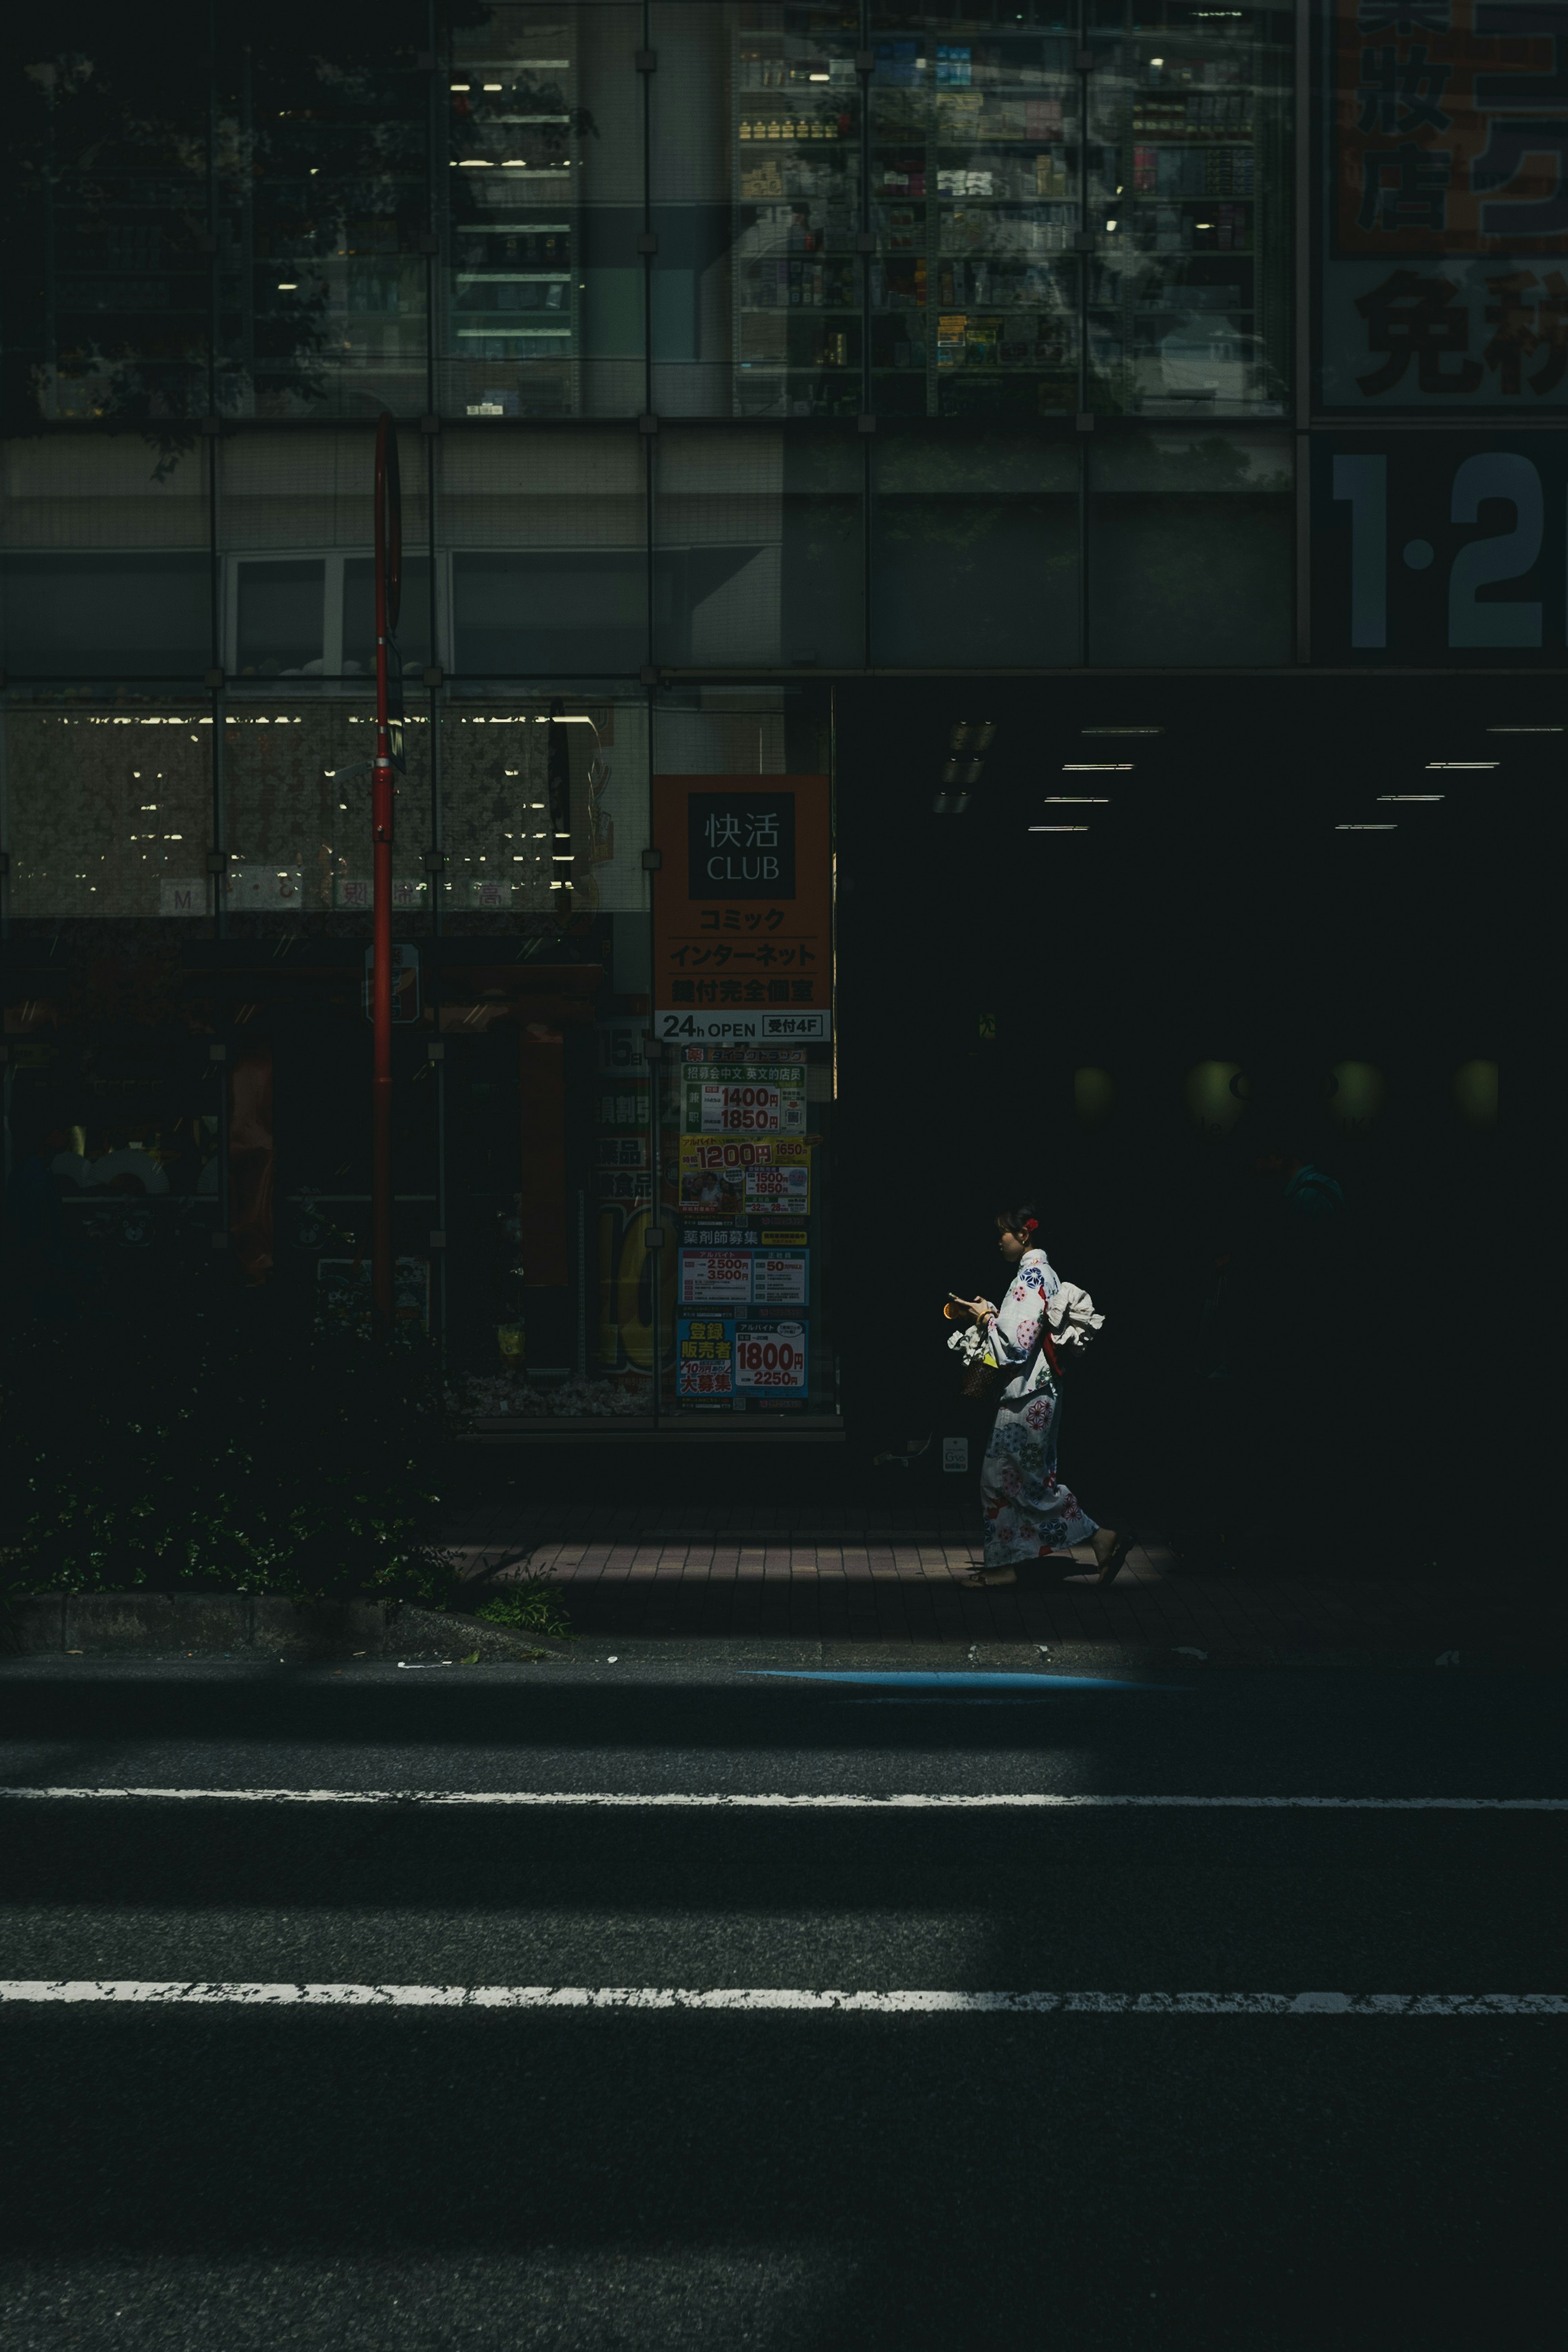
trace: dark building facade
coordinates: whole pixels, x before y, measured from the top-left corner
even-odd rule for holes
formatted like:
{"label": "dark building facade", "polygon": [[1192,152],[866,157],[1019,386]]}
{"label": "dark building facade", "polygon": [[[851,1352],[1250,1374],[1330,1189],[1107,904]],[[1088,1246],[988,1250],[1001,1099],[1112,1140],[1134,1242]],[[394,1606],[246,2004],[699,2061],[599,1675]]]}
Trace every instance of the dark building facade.
{"label": "dark building facade", "polygon": [[159,11],[155,26],[70,2],[17,40],[5,76],[4,945],[8,1153],[47,1158],[68,1242],[65,1312],[117,1318],[156,1346],[195,1312],[358,1319],[368,1309],[370,859],[371,445],[383,409],[398,420],[404,503],[395,1174],[399,1317],[438,1339],[496,1426],[900,1442],[938,1418],[942,1294],[985,1286],[995,1200],[1036,1193],[1057,1259],[1114,1315],[1102,1413],[1170,1469],[1173,1388],[1215,1340],[1211,1273],[1258,1215],[1247,1172],[1264,1145],[1333,1168],[1352,1204],[1388,1402],[1459,1219],[1493,1217],[1502,857],[1562,779],[1568,542],[1568,15],[1559,0],[1372,0],[1218,9],[1184,0],[652,1]]}

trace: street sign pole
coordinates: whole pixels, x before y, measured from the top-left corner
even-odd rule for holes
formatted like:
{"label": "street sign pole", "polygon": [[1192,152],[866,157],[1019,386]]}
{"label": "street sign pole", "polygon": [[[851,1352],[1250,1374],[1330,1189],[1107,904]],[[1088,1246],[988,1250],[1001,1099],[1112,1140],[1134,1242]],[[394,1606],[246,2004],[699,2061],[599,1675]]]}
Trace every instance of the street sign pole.
{"label": "street sign pole", "polygon": [[393,962],[392,954],[392,856],[394,835],[394,769],[389,719],[389,641],[396,625],[400,600],[401,518],[395,430],[385,411],[378,421],[375,451],[374,512],[374,584],[376,650],[376,734],[372,776],[373,872],[373,1299],[377,1332],[389,1340],[393,1327],[393,1263],[391,1149]]}

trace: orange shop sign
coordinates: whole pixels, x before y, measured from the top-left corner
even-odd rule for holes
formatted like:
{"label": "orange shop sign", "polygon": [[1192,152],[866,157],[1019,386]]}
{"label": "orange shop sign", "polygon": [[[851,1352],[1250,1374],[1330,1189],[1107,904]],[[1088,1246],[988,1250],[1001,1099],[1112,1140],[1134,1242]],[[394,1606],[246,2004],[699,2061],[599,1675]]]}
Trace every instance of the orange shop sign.
{"label": "orange shop sign", "polygon": [[763,778],[753,775],[656,776],[652,790],[652,845],[660,855],[653,883],[654,1007],[659,1013],[829,1014],[832,1003],[832,877],[828,781],[819,774]]}

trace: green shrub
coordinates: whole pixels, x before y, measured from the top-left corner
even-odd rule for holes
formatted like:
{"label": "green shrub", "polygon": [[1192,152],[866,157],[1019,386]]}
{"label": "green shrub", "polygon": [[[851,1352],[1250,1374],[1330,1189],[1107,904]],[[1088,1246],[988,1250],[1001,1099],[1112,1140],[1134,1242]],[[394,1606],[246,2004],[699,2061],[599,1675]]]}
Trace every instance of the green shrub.
{"label": "green shrub", "polygon": [[109,1338],[77,1326],[45,1327],[14,1339],[0,1375],[0,1530],[5,1583],[14,1590],[215,1589],[317,1598],[357,1596],[446,1605],[452,1573],[435,1535],[451,1433],[433,1358],[383,1350],[344,1334],[300,1335],[263,1324],[236,1327],[193,1344],[176,1338],[128,1361]]}
{"label": "green shrub", "polygon": [[568,1637],[571,1626],[547,1576],[543,1572],[530,1574],[517,1588],[482,1602],[474,1613],[479,1618],[501,1628],[544,1635]]}

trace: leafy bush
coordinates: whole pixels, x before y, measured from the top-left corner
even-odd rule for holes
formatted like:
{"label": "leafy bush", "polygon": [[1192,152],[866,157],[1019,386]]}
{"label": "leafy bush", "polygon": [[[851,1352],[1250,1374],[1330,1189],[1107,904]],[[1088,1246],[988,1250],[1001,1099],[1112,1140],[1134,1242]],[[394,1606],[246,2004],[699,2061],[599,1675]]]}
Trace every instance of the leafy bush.
{"label": "leafy bush", "polygon": [[392,1355],[344,1334],[297,1335],[263,1321],[187,1344],[178,1336],[130,1360],[77,1327],[46,1327],[15,1337],[0,1375],[1,1583],[28,1591],[204,1588],[316,1598],[356,1596],[446,1605],[451,1568],[434,1538],[450,1432],[432,1360],[405,1350]]}
{"label": "leafy bush", "polygon": [[478,1617],[501,1628],[563,1638],[570,1635],[570,1623],[544,1572],[531,1573],[520,1585],[503,1595],[498,1595],[481,1603],[475,1612]]}

